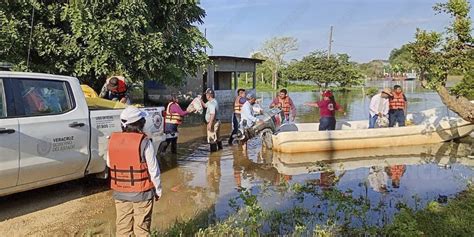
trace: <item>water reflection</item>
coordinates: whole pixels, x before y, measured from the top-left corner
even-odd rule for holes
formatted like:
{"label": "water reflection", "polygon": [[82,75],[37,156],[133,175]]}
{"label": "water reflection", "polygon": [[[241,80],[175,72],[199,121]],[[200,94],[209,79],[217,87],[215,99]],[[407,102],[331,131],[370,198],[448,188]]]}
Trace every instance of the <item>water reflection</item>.
{"label": "water reflection", "polygon": [[446,143],[430,144],[418,146],[409,146],[367,149],[349,150],[342,150],[327,152],[299,153],[273,153],[273,161],[279,172],[296,175],[317,172],[325,169],[338,170],[352,170],[362,168],[383,167],[401,164],[408,165],[436,164],[443,167],[449,167],[453,164],[459,163],[466,166],[474,167],[474,160],[467,157],[473,152],[472,139],[468,141],[456,143],[457,142]]}
{"label": "water reflection", "polygon": [[[180,203],[180,214],[167,217],[165,222],[169,224],[179,216],[184,219],[193,217],[192,213],[206,211],[209,223],[226,218],[236,212],[228,203],[242,194],[242,190],[250,190],[251,195],[257,195],[259,204],[266,210],[278,210],[283,211],[299,205],[318,212],[327,213],[333,207],[328,197],[340,197],[346,203],[351,203],[356,199],[369,206],[369,211],[363,215],[364,220],[352,220],[357,225],[380,225],[389,221],[402,205],[414,208],[422,208],[430,201],[452,197],[466,188],[467,182],[473,178],[474,161],[467,156],[473,152],[473,139],[460,143],[448,143],[408,147],[396,147],[343,151],[294,154],[283,154],[261,149],[261,142],[257,139],[250,140],[247,152],[243,152],[238,146],[225,146],[223,150],[210,154],[202,136],[205,128],[201,126],[184,127],[181,132],[181,143],[176,157],[165,157],[170,163],[169,169],[163,173],[163,181],[171,184],[165,191],[169,199]],[[341,121],[367,119],[369,99],[360,91],[352,91],[347,93],[336,93],[336,98],[348,112],[348,116],[337,118]],[[420,111],[442,105],[438,94],[414,90],[408,92],[409,112]],[[301,106],[305,101],[317,101],[317,93],[300,92],[290,94],[297,105],[297,122],[313,122],[318,120],[319,112],[314,108]],[[314,193],[301,195],[290,187],[298,184],[313,187]],[[259,93],[264,107],[268,106],[273,96],[269,93]],[[163,214],[174,208],[158,204],[158,211]],[[328,215],[321,215],[321,221],[327,220]],[[177,183],[181,185],[178,189],[173,188]],[[158,225],[166,225],[159,221]],[[230,130],[228,125],[224,130]]]}
{"label": "water reflection", "polygon": [[[242,189],[250,190],[257,196],[260,203],[267,210],[284,210],[295,205],[296,195],[289,187],[294,184],[313,185],[317,190],[349,193],[354,198],[363,198],[373,206],[382,205],[384,210],[380,212],[371,212],[366,215],[367,223],[375,225],[385,223],[390,220],[401,204],[414,208],[421,208],[430,201],[437,200],[441,197],[451,197],[466,188],[467,182],[473,178],[474,161],[467,156],[473,152],[472,140],[462,143],[446,143],[422,146],[375,149],[313,153],[291,154],[277,153],[261,149],[260,140],[250,140],[248,152],[243,152],[238,146],[227,147],[222,151],[211,155],[206,160],[205,150],[198,150],[180,162],[184,162],[177,169],[200,169],[201,163],[206,163],[205,174],[189,170],[194,176],[188,183],[189,187],[203,185],[213,213],[209,218],[213,220],[224,219],[234,212],[229,205],[229,200],[238,196]],[[314,209],[315,203],[325,203],[320,197],[307,197],[302,204]],[[207,184],[198,184],[201,177],[205,178]]]}
{"label": "water reflection", "polygon": [[[285,211],[295,207],[300,207],[312,211],[311,217],[322,223],[335,216],[351,216],[353,211],[359,213],[350,221],[355,225],[381,225],[390,221],[400,207],[423,208],[429,202],[435,200],[444,201],[466,189],[469,180],[474,181],[474,159],[467,157],[473,154],[474,139],[468,139],[460,143],[447,143],[409,147],[398,147],[345,151],[291,154],[276,153],[270,150],[261,150],[261,142],[257,139],[250,140],[248,149],[245,153],[237,146],[225,146],[221,151],[209,153],[203,137],[199,135],[203,127],[182,128],[183,143],[179,144],[177,155],[168,154],[160,160],[164,195],[154,208],[152,227],[165,230],[178,221],[202,218],[209,224],[225,219],[236,212],[228,202],[240,196],[243,190],[248,190],[252,195],[256,195],[259,205],[266,210]],[[103,225],[112,227],[100,233],[113,233],[114,211],[113,202],[108,202],[104,211],[92,218]],[[350,211],[337,212],[337,207],[354,205]],[[305,192],[300,192],[294,187],[298,185],[306,187]],[[243,201],[238,201],[236,205],[243,205]]]}

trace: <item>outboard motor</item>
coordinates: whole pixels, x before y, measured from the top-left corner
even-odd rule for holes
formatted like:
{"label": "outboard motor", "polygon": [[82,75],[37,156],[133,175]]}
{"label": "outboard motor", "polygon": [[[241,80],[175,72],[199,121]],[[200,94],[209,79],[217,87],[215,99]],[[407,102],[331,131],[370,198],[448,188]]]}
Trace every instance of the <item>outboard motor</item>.
{"label": "outboard motor", "polygon": [[239,128],[236,139],[240,141],[245,142],[250,139],[254,137],[259,136],[262,138],[263,144],[266,148],[271,149],[272,145],[271,135],[281,126],[282,118],[284,118],[283,112],[279,108],[274,108],[266,112],[262,115],[256,116],[260,119],[263,120],[264,124],[256,124],[250,128],[246,128],[246,121],[242,121],[242,123]]}

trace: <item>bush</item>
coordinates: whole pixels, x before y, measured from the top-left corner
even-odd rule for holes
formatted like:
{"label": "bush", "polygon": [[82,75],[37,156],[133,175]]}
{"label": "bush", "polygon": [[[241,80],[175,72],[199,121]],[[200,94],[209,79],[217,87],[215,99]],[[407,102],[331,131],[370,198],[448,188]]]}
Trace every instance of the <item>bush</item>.
{"label": "bush", "polygon": [[378,89],[374,87],[369,87],[371,88],[367,88],[367,90],[365,94],[369,97],[372,97],[378,93]]}

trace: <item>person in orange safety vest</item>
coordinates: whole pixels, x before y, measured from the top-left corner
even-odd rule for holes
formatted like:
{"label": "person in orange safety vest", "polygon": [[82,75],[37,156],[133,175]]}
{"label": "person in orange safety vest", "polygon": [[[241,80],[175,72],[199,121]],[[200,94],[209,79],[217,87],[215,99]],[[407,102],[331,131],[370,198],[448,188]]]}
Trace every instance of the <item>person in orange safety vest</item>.
{"label": "person in orange safety vest", "polygon": [[232,131],[228,141],[229,145],[232,145],[234,139],[238,132],[240,122],[241,118],[241,111],[243,104],[247,101],[246,97],[246,93],[245,89],[240,88],[237,92],[237,95],[234,100],[234,108],[232,122]]}
{"label": "person in orange safety vest", "polygon": [[115,132],[111,134],[108,147],[107,162],[110,172],[110,183],[116,208],[116,236],[148,236],[150,231],[151,221],[151,217],[154,201],[157,201],[162,195],[159,165],[156,158],[152,141],[143,132],[145,121],[146,113],[133,106],[129,106],[121,113],[120,117],[122,125],[122,132]]}
{"label": "person in orange safety vest", "polygon": [[407,99],[403,92],[402,93],[402,89],[400,85],[395,85],[394,87],[394,91],[389,99],[389,127],[393,127],[398,123],[399,128],[400,127],[405,126],[405,121],[407,110]]}
{"label": "person in orange safety vest", "polygon": [[164,130],[166,137],[166,141],[160,144],[159,151],[162,156],[166,151],[168,146],[171,145],[171,152],[175,155],[177,152],[177,141],[179,133],[177,128],[182,124],[184,116],[188,115],[188,113],[194,111],[183,111],[178,103],[179,103],[179,99],[178,99],[177,95],[173,94],[166,108],[165,122],[165,126]]}
{"label": "person in orange safety vest", "polygon": [[399,188],[400,186],[401,179],[403,176],[406,170],[406,165],[393,165],[386,167],[386,171],[389,177],[391,178],[392,182],[392,187],[395,188]]}
{"label": "person in orange safety vest", "polygon": [[284,114],[285,120],[285,122],[292,122],[295,120],[296,114],[296,108],[292,100],[288,95],[288,91],[285,89],[281,89],[277,97],[273,99],[272,103],[270,104],[270,108],[280,108]]}

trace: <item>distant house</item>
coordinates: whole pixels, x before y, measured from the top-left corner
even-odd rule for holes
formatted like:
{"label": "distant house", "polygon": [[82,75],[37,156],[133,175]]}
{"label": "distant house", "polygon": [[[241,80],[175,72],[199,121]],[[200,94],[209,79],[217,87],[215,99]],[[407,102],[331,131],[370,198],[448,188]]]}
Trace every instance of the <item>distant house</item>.
{"label": "distant house", "polygon": [[172,93],[180,94],[185,100],[190,100],[197,95],[203,93],[208,88],[215,90],[216,98],[219,103],[219,118],[223,121],[230,121],[233,108],[232,104],[238,88],[238,78],[240,73],[251,73],[252,88],[243,88],[247,90],[255,92],[256,84],[256,65],[263,62],[263,60],[242,57],[226,56],[209,56],[211,63],[203,70],[198,70],[197,74],[189,77],[184,80],[182,85],[177,87],[166,86],[158,82],[146,82],[145,85],[149,100],[160,103],[165,103]]}

